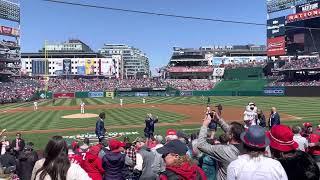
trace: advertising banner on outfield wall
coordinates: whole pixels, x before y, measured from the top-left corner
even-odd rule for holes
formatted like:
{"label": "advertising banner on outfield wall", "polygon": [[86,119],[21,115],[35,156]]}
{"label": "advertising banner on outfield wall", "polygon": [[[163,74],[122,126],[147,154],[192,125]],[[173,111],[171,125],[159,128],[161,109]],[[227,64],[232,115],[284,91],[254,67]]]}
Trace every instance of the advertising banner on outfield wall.
{"label": "advertising banner on outfield wall", "polygon": [[95,68],[94,59],[86,59],[85,62],[85,74],[88,75],[93,75],[96,73],[94,72]]}
{"label": "advertising banner on outfield wall", "polygon": [[135,96],[140,97],[144,97],[148,96],[148,92],[137,92],[136,91]]}
{"label": "advertising banner on outfield wall", "polygon": [[264,95],[267,96],[284,96],[285,94],[285,88],[283,87],[268,87],[264,88]]}
{"label": "advertising banner on outfield wall", "polygon": [[192,96],[192,91],[180,91],[180,96]]}
{"label": "advertising banner on outfield wall", "polygon": [[60,99],[61,98],[74,98],[75,97],[75,93],[54,93],[53,97],[56,98]]}
{"label": "advertising banner on outfield wall", "polygon": [[275,56],[284,55],[286,54],[285,43],[285,37],[283,36],[279,36],[281,37],[269,38],[267,40],[267,55],[270,56]]}
{"label": "advertising banner on outfield wall", "polygon": [[110,91],[112,92],[107,91],[106,93],[106,97],[110,98],[114,97],[114,92]]}
{"label": "advertising banner on outfield wall", "polygon": [[104,97],[104,92],[89,92],[88,95],[89,98],[102,97]]}

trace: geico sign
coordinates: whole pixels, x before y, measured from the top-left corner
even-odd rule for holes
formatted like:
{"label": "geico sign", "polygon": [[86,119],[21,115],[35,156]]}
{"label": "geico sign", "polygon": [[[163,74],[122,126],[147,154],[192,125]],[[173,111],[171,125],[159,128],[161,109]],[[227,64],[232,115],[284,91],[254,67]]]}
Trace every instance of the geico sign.
{"label": "geico sign", "polygon": [[320,9],[315,9],[317,10],[312,10],[296,14],[294,14],[287,16],[287,19],[288,23],[302,20],[309,19],[313,18],[320,17]]}

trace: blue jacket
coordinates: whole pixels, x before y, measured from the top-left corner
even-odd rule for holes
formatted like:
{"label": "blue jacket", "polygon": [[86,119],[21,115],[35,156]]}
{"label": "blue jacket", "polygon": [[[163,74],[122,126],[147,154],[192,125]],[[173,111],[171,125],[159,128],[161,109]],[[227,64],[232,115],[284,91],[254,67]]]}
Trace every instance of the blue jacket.
{"label": "blue jacket", "polygon": [[123,170],[125,167],[125,154],[112,152],[110,151],[106,151],[106,155],[103,157],[102,162],[103,160],[102,165],[105,171],[104,178],[104,180],[125,180],[125,174],[123,174]]}
{"label": "blue jacket", "polygon": [[279,125],[280,123],[280,117],[278,113],[277,112],[275,113],[270,115],[269,124],[268,124],[271,129],[274,125]]}
{"label": "blue jacket", "polygon": [[105,136],[106,130],[104,127],[104,121],[100,119],[98,119],[96,123],[96,125],[95,134],[99,137]]}

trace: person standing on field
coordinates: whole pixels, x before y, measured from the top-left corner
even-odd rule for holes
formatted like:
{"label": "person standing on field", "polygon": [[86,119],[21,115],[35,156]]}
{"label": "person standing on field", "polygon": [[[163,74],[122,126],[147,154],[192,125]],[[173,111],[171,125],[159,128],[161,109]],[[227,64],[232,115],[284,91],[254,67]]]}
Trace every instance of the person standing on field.
{"label": "person standing on field", "polygon": [[123,99],[121,97],[120,101],[120,105],[122,108],[123,104]]}
{"label": "person standing on field", "polygon": [[96,126],[95,133],[99,140],[99,143],[101,143],[105,136],[106,130],[104,126],[105,114],[104,112],[103,112],[99,114],[99,118],[96,123]]}
{"label": "person standing on field", "polygon": [[37,111],[38,109],[38,104],[35,100],[34,105],[34,111]]}
{"label": "person standing on field", "polygon": [[81,113],[82,114],[86,113],[85,112],[85,104],[86,103],[82,102],[80,103]]}
{"label": "person standing on field", "polygon": [[143,99],[143,104],[147,103],[146,102],[146,99],[144,97]]}

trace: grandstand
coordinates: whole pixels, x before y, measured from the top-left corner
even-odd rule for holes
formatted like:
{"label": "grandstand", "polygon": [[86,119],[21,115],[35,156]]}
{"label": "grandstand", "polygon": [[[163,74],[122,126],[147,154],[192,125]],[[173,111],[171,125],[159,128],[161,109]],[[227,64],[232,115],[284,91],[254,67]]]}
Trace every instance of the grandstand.
{"label": "grandstand", "polygon": [[0,35],[2,40],[0,42],[0,80],[5,80],[9,76],[15,75],[19,75],[21,66],[20,63],[20,28],[19,30],[20,24],[20,4],[15,1],[8,1],[0,0],[0,10],[7,10],[4,12],[2,11],[0,15],[0,19],[2,19],[1,23],[11,24],[9,25],[15,24],[16,27],[10,27],[4,24],[0,24]]}

